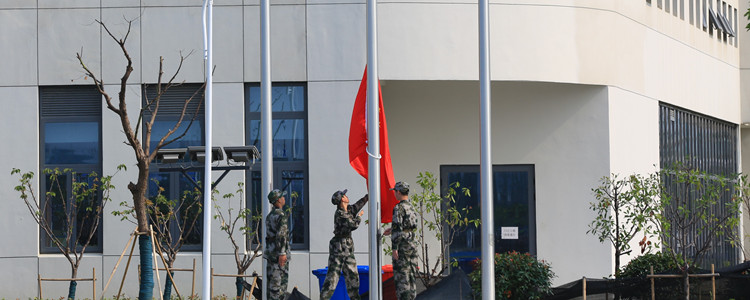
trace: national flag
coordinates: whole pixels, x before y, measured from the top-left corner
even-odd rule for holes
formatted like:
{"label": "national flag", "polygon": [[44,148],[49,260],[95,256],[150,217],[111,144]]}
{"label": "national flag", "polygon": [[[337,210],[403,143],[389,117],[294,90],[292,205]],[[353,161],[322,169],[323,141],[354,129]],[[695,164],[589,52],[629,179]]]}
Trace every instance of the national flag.
{"label": "national flag", "polygon": [[[367,105],[366,101],[367,95],[367,69],[365,66],[365,71],[356,97],[350,126],[349,139],[349,158],[351,166],[355,169],[355,171],[366,179],[368,178],[368,155],[367,151],[368,143],[366,112]],[[379,151],[381,156],[380,163],[381,207],[381,223],[390,223],[392,219],[392,212],[397,201],[393,192],[389,190],[395,185],[387,135],[387,128],[382,98],[379,81],[378,80],[379,98],[379,102],[378,106],[380,147]]]}

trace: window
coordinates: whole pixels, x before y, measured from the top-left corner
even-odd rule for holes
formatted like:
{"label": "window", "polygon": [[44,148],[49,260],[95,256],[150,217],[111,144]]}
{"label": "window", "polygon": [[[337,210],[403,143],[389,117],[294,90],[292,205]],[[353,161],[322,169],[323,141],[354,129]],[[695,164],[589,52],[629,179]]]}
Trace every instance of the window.
{"label": "window", "polygon": [[[493,170],[494,235],[495,253],[502,253],[510,251],[528,252],[536,255],[535,203],[534,170],[534,165],[494,165]],[[469,188],[472,192],[470,197],[462,196],[456,199],[457,208],[474,207],[472,218],[479,218],[481,205],[480,170],[478,165],[443,165],[440,170],[441,184],[441,191],[446,192],[449,184],[455,182],[460,182],[461,186]],[[481,228],[471,228],[456,236],[453,243],[450,247],[450,257],[458,259],[464,271],[470,270],[469,261],[474,258],[480,257],[481,249]],[[518,239],[501,239],[501,235],[503,227],[517,229]]]}
{"label": "window", "polygon": [[[90,180],[88,175],[94,172],[102,176],[101,149],[101,121],[102,99],[100,94],[94,86],[53,86],[39,88],[40,105],[40,164],[42,169],[71,169],[76,175],[68,173],[59,177],[60,188],[67,199],[71,197],[73,181],[81,182]],[[85,237],[91,233],[91,213],[85,209],[88,205],[78,205],[75,223],[69,227],[66,218],[66,212],[70,214],[74,208],[71,201],[64,202],[59,196],[50,198],[49,206],[51,213],[47,217],[55,234],[64,241],[66,229],[70,228],[74,234],[69,247],[78,247],[85,243]],[[102,252],[102,226],[100,222],[97,232],[93,237],[87,249],[88,252]],[[40,253],[55,253],[59,251],[44,233],[40,233]],[[41,176],[41,184],[44,192],[51,190],[51,184],[49,177]],[[100,204],[100,199],[87,199],[87,201],[95,201],[95,206]]]}
{"label": "window", "polygon": [[[737,172],[737,125],[726,122],[662,103],[660,107],[660,168],[668,168],[680,163],[710,174],[729,176]],[[715,239],[714,245],[705,256],[704,267],[713,263],[718,266],[725,265],[726,261],[734,262],[739,260],[739,251],[727,241],[710,236],[698,237],[702,239],[710,238]],[[726,203],[731,200],[731,191],[727,191],[720,197],[719,202]],[[665,183],[667,191],[674,195],[678,193],[679,187]],[[670,182],[670,178],[662,178],[666,183]]]}
{"label": "window", "polygon": [[[307,149],[307,102],[306,85],[302,83],[275,83],[272,88],[272,111],[273,159],[274,188],[283,189],[288,193],[286,204],[291,210],[290,219],[291,249],[307,249],[309,244],[308,162]],[[256,84],[248,84],[245,89],[246,103],[246,144],[255,146],[261,151],[260,116],[260,86]],[[265,155],[261,152],[261,158],[247,177],[250,182],[246,185],[251,189],[248,193],[250,197],[248,206],[257,212],[261,211],[261,201],[266,201],[266,195],[262,195],[261,173],[256,170],[261,170]]]}
{"label": "window", "polygon": [[[183,148],[190,146],[205,146],[204,116],[202,84],[182,84],[182,85],[170,87],[168,91],[160,97],[159,108],[152,129],[150,148],[152,152],[161,138],[174,127],[181,115],[186,100],[193,97],[185,111],[185,115],[179,128],[170,136],[169,141],[185,132],[184,136],[164,147],[164,149]],[[159,187],[163,189],[162,193],[168,200],[176,200],[180,209],[177,213],[177,218],[168,224],[171,235],[175,241],[181,235],[185,242],[180,250],[187,251],[200,251],[202,246],[202,219],[200,211],[193,201],[202,201],[203,197],[185,196],[187,192],[196,191],[196,186],[180,172],[160,172],[159,168],[174,167],[174,164],[163,164],[155,161],[151,164],[148,197],[153,198],[159,193]],[[156,85],[144,85],[143,90],[143,101],[144,109],[156,96]],[[202,182],[204,177],[202,172],[186,172],[195,182]],[[144,122],[151,117],[151,109],[146,109],[144,116]],[[193,221],[192,231],[187,229]]]}

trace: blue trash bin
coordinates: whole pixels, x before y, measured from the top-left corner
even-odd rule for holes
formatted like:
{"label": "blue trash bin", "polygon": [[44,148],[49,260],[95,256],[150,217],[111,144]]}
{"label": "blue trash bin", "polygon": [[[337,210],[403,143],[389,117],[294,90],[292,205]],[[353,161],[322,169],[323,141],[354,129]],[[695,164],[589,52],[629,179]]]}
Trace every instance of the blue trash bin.
{"label": "blue trash bin", "polygon": [[[369,291],[369,266],[363,265],[357,266],[359,277],[360,284],[359,289],[359,293],[360,295]],[[336,300],[350,299],[348,295],[346,290],[345,281],[343,277],[343,273],[341,273],[335,290],[333,295],[331,299]],[[321,291],[327,274],[328,268],[316,269],[311,272],[318,278],[319,284],[319,291]]]}
{"label": "blue trash bin", "polygon": [[470,274],[474,269],[472,262],[477,259],[481,257],[481,252],[467,251],[460,252],[452,253],[450,255],[451,261],[455,259],[458,263],[458,268],[462,269],[465,274]]}

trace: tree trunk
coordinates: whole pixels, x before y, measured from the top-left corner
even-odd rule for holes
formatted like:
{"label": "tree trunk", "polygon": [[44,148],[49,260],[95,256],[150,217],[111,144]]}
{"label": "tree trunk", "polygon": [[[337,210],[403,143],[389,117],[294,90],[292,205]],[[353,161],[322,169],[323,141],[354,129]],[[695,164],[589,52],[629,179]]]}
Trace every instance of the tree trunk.
{"label": "tree trunk", "polygon": [[[170,271],[171,278],[170,276],[167,276],[165,284],[164,294],[163,295],[163,299],[171,299],[171,292],[173,283],[172,282],[171,277],[172,279],[174,275],[174,271]],[[171,269],[171,266],[169,266],[169,269]]]}
{"label": "tree trunk", "polygon": [[[75,298],[77,282],[75,280],[71,280],[69,284],[69,289],[67,299],[72,300],[76,299]],[[71,274],[72,272],[71,278],[76,278],[77,274],[77,269],[75,268],[73,268]]]}
{"label": "tree trunk", "polygon": [[153,256],[152,258],[153,247],[150,235],[148,216],[146,212],[146,200],[145,196],[148,185],[149,171],[149,165],[148,158],[138,156],[138,166],[139,171],[137,184],[129,183],[128,188],[133,196],[133,201],[138,227],[138,231],[143,234],[139,236],[139,244],[141,272],[141,279],[139,289],[139,299],[152,299],[154,286],[153,275]]}
{"label": "tree trunk", "polygon": [[[244,288],[243,281],[244,283],[244,278],[240,277],[237,277],[236,280],[235,284],[236,286],[236,299],[242,299],[242,293]],[[237,275],[241,275],[243,274],[239,274]]]}
{"label": "tree trunk", "polygon": [[69,289],[67,299],[72,300],[76,299],[75,298],[77,282],[75,280],[71,280],[69,284]]}
{"label": "tree trunk", "polygon": [[152,245],[150,236],[146,235],[140,235],[139,238],[140,263],[141,267],[141,278],[139,292],[139,299],[153,299],[153,290],[154,286],[153,275],[153,268]]}

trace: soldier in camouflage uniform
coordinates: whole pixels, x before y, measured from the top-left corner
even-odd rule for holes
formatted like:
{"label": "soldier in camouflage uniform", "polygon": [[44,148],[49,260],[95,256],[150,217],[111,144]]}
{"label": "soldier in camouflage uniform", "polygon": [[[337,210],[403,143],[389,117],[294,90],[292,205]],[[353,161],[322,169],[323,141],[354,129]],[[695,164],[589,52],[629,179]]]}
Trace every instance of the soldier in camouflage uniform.
{"label": "soldier in camouflage uniform", "polygon": [[367,202],[370,196],[366,195],[352,205],[349,205],[349,199],[346,195],[347,190],[334,192],[331,200],[332,204],[338,206],[334,215],[334,237],[330,240],[329,247],[328,271],[322,289],[320,299],[327,300],[331,298],[334,292],[339,279],[339,273],[343,271],[348,293],[350,299],[355,300],[359,300],[359,277],[356,263],[354,255],[354,247],[351,232],[357,229],[361,221],[362,208]]}
{"label": "soldier in camouflage uniform", "polygon": [[289,264],[287,263],[289,251],[289,241],[288,218],[282,209],[285,203],[286,192],[275,189],[268,194],[267,198],[273,207],[266,219],[266,250],[264,256],[268,261],[266,271],[266,276],[268,280],[267,287],[268,290],[267,295],[267,300],[280,300],[284,299],[287,289]]}
{"label": "soldier in camouflage uniform", "polygon": [[409,186],[407,182],[397,182],[391,190],[394,191],[396,199],[399,201],[394,208],[391,228],[387,229],[384,233],[386,235],[391,235],[394,278],[396,289],[397,298],[400,300],[413,300],[416,296],[417,242],[415,235],[415,231],[417,227],[417,214],[408,200]]}

